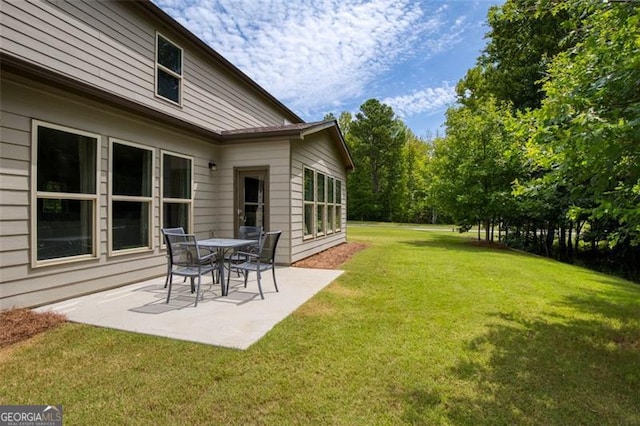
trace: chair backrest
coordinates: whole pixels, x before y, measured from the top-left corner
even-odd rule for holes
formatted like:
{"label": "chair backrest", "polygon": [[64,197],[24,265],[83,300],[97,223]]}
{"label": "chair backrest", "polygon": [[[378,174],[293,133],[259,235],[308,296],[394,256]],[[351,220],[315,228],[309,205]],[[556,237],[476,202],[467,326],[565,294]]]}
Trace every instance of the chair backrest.
{"label": "chair backrest", "polygon": [[165,233],[165,236],[172,264],[179,266],[200,266],[200,254],[195,235],[172,233]]}
{"label": "chair backrest", "polygon": [[177,234],[184,235],[185,233],[184,229],[181,227],[177,227],[175,228],[162,228],[161,231],[164,237],[165,243],[166,244],[167,243],[167,239],[166,235],[169,234]]}
{"label": "chair backrest", "polygon": [[262,237],[263,233],[263,227],[259,226],[240,226],[238,232],[239,239],[243,239],[260,241]]}
{"label": "chair backrest", "polygon": [[282,231],[274,231],[265,233],[262,240],[259,258],[260,263],[269,263],[274,264],[276,249],[279,239],[281,235]]}

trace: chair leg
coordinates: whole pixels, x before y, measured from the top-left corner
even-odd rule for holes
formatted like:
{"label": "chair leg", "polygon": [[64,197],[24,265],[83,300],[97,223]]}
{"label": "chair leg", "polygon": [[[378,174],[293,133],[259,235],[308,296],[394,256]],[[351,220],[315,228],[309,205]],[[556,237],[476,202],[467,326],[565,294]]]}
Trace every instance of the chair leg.
{"label": "chair leg", "polygon": [[164,288],[167,288],[167,286],[169,282],[171,275],[172,268],[171,263],[168,262],[167,276],[166,277],[165,281]]}
{"label": "chair leg", "polygon": [[170,299],[171,290],[172,288],[172,281],[171,278],[168,282],[168,290],[166,303],[168,304]]}
{"label": "chair leg", "polygon": [[[198,275],[198,280],[196,292],[195,306],[196,308],[198,304],[198,300],[200,296],[200,295],[201,275]],[[193,282],[193,277],[192,279],[192,284]]]}
{"label": "chair leg", "polygon": [[[195,289],[194,282],[194,277],[192,277],[190,278],[191,282],[191,293],[194,293]],[[185,279],[186,281],[186,276]]]}
{"label": "chair leg", "polygon": [[249,272],[245,270],[244,272],[243,270],[244,278],[244,285],[245,289],[247,287],[248,275]]}
{"label": "chair leg", "polygon": [[274,284],[277,293],[278,292],[279,292],[276,280],[275,269],[274,265],[273,267],[272,265],[272,272]]}
{"label": "chair leg", "polygon": [[264,297],[261,285],[261,273],[259,269],[257,272],[257,281],[259,289],[260,294],[262,299],[264,299]]}

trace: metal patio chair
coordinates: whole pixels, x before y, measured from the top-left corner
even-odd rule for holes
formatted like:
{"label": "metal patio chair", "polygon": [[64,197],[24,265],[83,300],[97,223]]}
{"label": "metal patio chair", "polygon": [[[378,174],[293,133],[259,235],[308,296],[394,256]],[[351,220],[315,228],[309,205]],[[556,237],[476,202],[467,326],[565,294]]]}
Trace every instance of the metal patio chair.
{"label": "metal patio chair", "polygon": [[[264,232],[262,226],[240,226],[238,232],[238,239],[255,240],[255,243],[235,250],[229,255],[225,257],[225,259],[229,272],[227,276],[227,285],[229,285],[230,273],[232,269],[235,269],[235,265],[248,261],[246,255],[242,254],[243,252],[258,253]],[[236,272],[241,273],[236,268]]]}
{"label": "metal patio chair", "polygon": [[[167,303],[169,303],[172,287],[172,279],[174,275],[190,278],[191,286],[191,292],[196,294],[195,306],[197,306],[200,295],[201,279],[204,274],[211,273],[213,282],[215,283],[215,273],[218,269],[218,259],[216,253],[212,253],[202,256],[195,235],[171,233],[166,232],[165,236],[171,264],[169,271],[168,284]],[[194,285],[197,277],[197,286]]]}
{"label": "metal patio chair", "polygon": [[257,253],[238,251],[239,254],[246,256],[247,261],[233,266],[244,274],[244,286],[246,289],[249,272],[256,272],[258,286],[261,298],[264,299],[261,283],[261,278],[262,272],[271,269],[275,288],[277,293],[279,291],[277,285],[275,271],[275,258],[277,245],[282,231],[275,231],[265,233],[260,243],[260,247]]}

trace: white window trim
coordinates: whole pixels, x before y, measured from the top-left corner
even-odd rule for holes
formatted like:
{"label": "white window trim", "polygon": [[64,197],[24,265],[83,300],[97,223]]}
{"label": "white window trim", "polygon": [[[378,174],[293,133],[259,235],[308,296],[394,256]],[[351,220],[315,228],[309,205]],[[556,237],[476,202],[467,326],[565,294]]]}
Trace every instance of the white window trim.
{"label": "white window trim", "polygon": [[[326,235],[334,234],[335,230],[335,183],[336,179],[332,176],[328,175],[326,177],[326,193],[325,197],[326,201],[326,208],[325,206],[326,214]],[[333,201],[329,202],[329,181],[333,182],[331,186],[333,194],[332,195]]]}
{"label": "white window trim", "polygon": [[[342,225],[343,221],[342,218],[343,208],[344,210],[342,199],[342,189],[345,183],[341,179],[335,178],[334,181],[334,189],[335,193],[334,200],[334,216],[335,214],[334,222],[335,232],[337,233],[342,232]],[[340,191],[338,191],[338,182],[340,182]],[[341,226],[338,226],[338,217],[340,218],[339,222]],[[338,215],[338,207],[340,207],[340,212]]]}
{"label": "white window trim", "polygon": [[[316,200],[316,209],[321,206],[323,207],[322,217],[321,221],[323,226],[322,227],[322,232],[318,232],[316,225],[316,237],[322,237],[327,235],[327,181],[328,176],[326,173],[322,172],[316,170],[315,174],[316,184],[316,192],[315,196]],[[318,192],[318,174],[322,174],[324,177],[323,191],[324,193],[324,201],[320,202],[317,198]],[[316,221],[318,220],[318,216],[316,213]]]}
{"label": "white window trim", "polygon": [[[183,77],[184,71],[184,50],[175,42],[156,30],[155,41],[155,48],[154,61],[155,65],[154,70],[154,88],[156,97],[172,104],[182,107],[183,103],[183,91],[184,81]],[[158,38],[161,37],[172,44],[181,51],[181,61],[180,68],[182,72],[178,74],[162,65],[158,61]],[[178,79],[179,81],[179,103],[158,93],[158,71],[159,69]]]}
{"label": "white window trim", "polygon": [[[99,234],[99,214],[100,208],[99,203],[101,135],[73,128],[33,119],[31,129],[32,148],[31,153],[31,198],[30,239],[31,245],[30,250],[31,266],[35,268],[97,259],[100,245]],[[96,139],[96,159],[95,194],[68,193],[37,191],[37,173],[38,167],[37,163],[38,139],[38,127],[44,127],[67,132]],[[37,260],[37,246],[38,242],[37,229],[37,202],[38,198],[49,199],[67,199],[92,201],[92,211],[93,222],[92,237],[93,245],[91,254],[80,255],[43,260]]]}
{"label": "white window trim", "polygon": [[[191,234],[194,233],[193,225],[194,221],[194,208],[193,210],[194,202],[195,183],[194,180],[194,170],[195,166],[194,157],[174,152],[173,151],[161,150],[160,155],[160,180],[159,184],[160,188],[160,201],[159,208],[160,212],[159,235],[159,245],[161,248],[165,248],[164,239],[161,230],[164,225],[164,202],[175,203],[184,203],[189,205],[188,223],[188,227]],[[191,160],[191,174],[190,178],[191,182],[190,189],[191,191],[189,199],[175,198],[164,198],[164,154]]]}
{"label": "white window trim", "polygon": [[[108,184],[108,230],[107,234],[108,242],[108,255],[113,256],[152,251],[154,249],[153,236],[155,227],[153,222],[154,212],[153,194],[155,162],[155,149],[151,147],[119,139],[115,138],[109,138]],[[130,146],[137,148],[146,150],[151,152],[151,193],[149,197],[135,196],[129,196],[113,195],[113,147],[114,143]],[[149,203],[148,221],[149,225],[147,246],[129,249],[113,250],[113,201],[140,201]]]}

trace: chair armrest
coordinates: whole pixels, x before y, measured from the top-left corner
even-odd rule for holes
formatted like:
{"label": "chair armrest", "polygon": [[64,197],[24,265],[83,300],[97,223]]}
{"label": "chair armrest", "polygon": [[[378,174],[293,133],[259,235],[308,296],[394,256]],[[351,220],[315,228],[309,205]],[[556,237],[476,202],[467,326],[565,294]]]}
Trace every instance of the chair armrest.
{"label": "chair armrest", "polygon": [[255,253],[239,251],[234,254],[236,254],[243,255],[252,258],[259,258],[259,254]]}
{"label": "chair armrest", "polygon": [[217,260],[217,253],[213,252],[209,254],[204,256],[201,256],[199,260],[202,264],[202,262],[207,262],[213,260]]}

